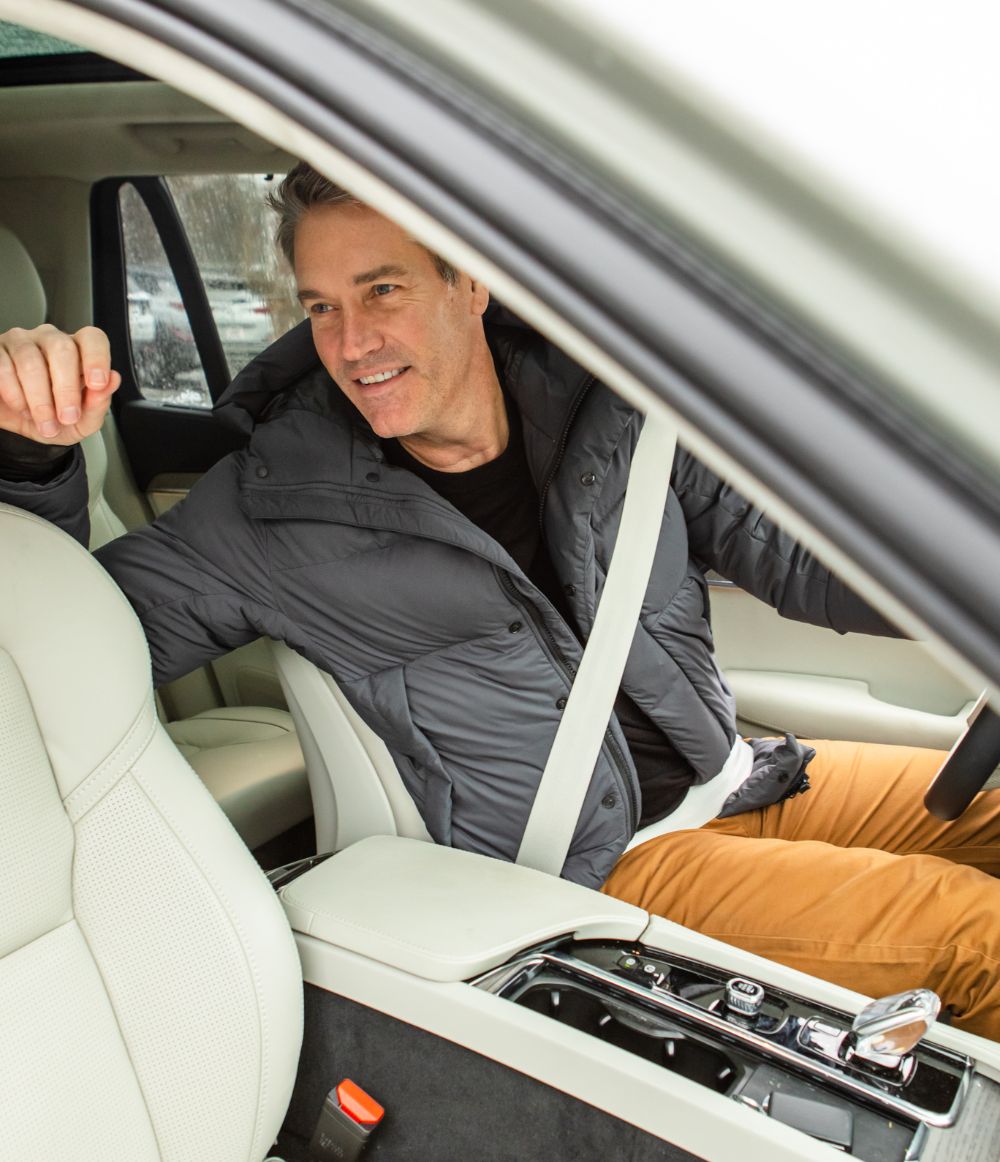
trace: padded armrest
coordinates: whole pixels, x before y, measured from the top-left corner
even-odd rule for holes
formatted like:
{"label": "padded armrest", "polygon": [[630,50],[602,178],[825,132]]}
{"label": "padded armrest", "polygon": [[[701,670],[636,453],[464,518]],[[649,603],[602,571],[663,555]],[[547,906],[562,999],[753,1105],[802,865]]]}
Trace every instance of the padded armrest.
{"label": "padded armrest", "polygon": [[462,851],[399,837],[373,836],[344,849],[289,884],[280,894],[294,930],[432,981],[462,981],[498,966],[517,952],[557,936],[573,933],[585,938],[638,939],[650,919],[645,911],[591,890],[530,869]]}
{"label": "padded armrest", "polygon": [[831,738],[890,743],[948,750],[962,731],[975,700],[966,703],[954,715],[919,710],[885,701],[873,695],[867,682],[839,677],[732,669],[727,669],[726,677],[735,695],[740,716],[745,721],[780,734],[787,728],[802,738]]}

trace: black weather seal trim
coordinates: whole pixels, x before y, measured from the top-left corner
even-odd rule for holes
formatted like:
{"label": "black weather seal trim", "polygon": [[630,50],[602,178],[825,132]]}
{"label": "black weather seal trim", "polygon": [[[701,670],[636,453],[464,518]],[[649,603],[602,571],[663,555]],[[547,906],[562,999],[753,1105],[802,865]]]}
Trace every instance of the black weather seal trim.
{"label": "black weather seal trim", "polygon": [[94,322],[108,334],[113,363],[123,374],[122,384],[112,400],[112,408],[116,416],[125,400],[141,397],[136,380],[134,356],[128,323],[127,288],[123,243],[118,205],[118,192],[124,180],[110,179],[96,183],[92,188],[90,199],[90,217],[92,265],[92,294],[94,309]]}
{"label": "black weather seal trim", "polygon": [[120,176],[96,183],[91,194],[91,229],[95,317],[108,332],[114,354],[120,364],[127,351],[131,373],[113,401],[116,412],[125,402],[141,400],[143,396],[136,380],[127,315],[126,261],[122,236],[119,191],[124,185],[131,185],[149,213],[162,245],[184,306],[212,400],[217,400],[231,380],[226,358],[197,264],[168,187],[162,177]]}
{"label": "black weather seal trim", "polygon": [[103,83],[127,81],[142,82],[150,81],[149,76],[92,52],[79,53],[47,54],[29,57],[8,58],[0,62],[0,88],[46,85],[86,83]]}

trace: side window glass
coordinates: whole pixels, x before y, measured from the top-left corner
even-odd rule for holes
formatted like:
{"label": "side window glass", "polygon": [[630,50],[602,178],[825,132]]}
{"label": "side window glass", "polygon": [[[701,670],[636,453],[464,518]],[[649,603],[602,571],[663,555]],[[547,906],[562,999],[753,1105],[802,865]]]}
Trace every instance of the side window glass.
{"label": "side window glass", "polygon": [[208,408],[211,402],[187,313],[160,238],[148,210],[133,186],[126,184],[119,190],[119,205],[122,225],[126,271],[129,332],[137,385],[143,396],[153,401],[178,405]]}
{"label": "side window glass", "polygon": [[281,175],[227,175],[170,176],[167,182],[195,256],[231,376],[304,316],[295,298],[294,279],[273,243],[275,218],[264,199]]}
{"label": "side window glass", "polygon": [[[294,279],[273,243],[274,217],[264,199],[281,175],[178,175],[166,181],[205,289],[212,318],[220,340],[230,376],[237,374],[250,360],[303,317],[295,296]],[[129,329],[138,386],[144,398],[181,406],[210,407],[212,402],[195,342],[191,320],[171,270],[164,245],[143,200],[128,183],[119,192],[128,284]]]}

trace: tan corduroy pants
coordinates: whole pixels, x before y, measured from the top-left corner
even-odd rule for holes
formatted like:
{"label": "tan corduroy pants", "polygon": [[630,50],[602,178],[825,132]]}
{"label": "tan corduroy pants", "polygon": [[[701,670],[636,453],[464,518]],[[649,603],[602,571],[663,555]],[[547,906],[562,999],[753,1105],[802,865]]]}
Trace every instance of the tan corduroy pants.
{"label": "tan corduroy pants", "polygon": [[1000,791],[982,793],[960,819],[945,824],[926,813],[922,796],[944,755],[901,746],[819,741],[809,771],[812,790],[778,805],[651,840],[621,857],[603,891],[708,935],[789,966],[875,997],[919,986],[933,989],[953,1012],[955,1025],[1000,1041],[1000,879],[1000,800]]}

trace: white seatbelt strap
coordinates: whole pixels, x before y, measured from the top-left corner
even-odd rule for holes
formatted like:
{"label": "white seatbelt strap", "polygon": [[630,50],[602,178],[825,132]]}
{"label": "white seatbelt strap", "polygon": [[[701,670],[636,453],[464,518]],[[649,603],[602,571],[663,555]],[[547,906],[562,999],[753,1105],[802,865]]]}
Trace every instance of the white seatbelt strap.
{"label": "white seatbelt strap", "polygon": [[595,620],[524,831],[516,862],[559,876],[562,870],[601,748],[635,632],[659,537],[672,469],[677,436],[673,423],[661,415],[648,415],[645,420],[632,461],[619,529]]}

